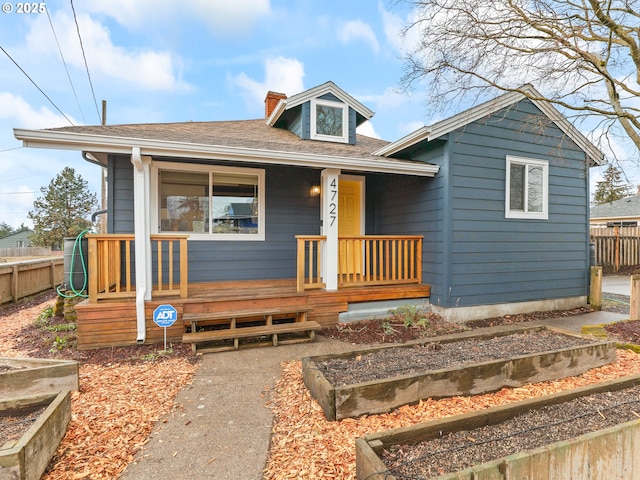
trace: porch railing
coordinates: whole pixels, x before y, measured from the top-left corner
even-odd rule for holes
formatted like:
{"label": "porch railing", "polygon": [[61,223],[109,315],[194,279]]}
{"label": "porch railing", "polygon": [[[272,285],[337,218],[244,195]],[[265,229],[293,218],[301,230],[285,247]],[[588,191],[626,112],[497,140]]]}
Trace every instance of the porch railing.
{"label": "porch railing", "polygon": [[[103,299],[132,298],[136,296],[134,258],[135,238],[133,234],[110,234],[106,235],[87,235],[88,247],[88,272],[89,276],[88,289],[89,301],[94,302]],[[154,265],[153,274],[152,297],[171,296],[179,296],[186,299],[188,293],[188,254],[187,243],[188,235],[152,235],[151,240],[153,261]]]}
{"label": "porch railing", "polygon": [[[422,283],[422,236],[397,236],[359,236],[339,237],[338,287],[377,285],[412,284]],[[325,285],[322,274],[322,261],[321,254],[326,236],[297,236],[298,244],[297,281],[298,291],[314,288],[323,288]]]}
{"label": "porch railing", "polygon": [[322,256],[323,244],[326,240],[326,236],[309,236],[297,235],[297,291],[301,292],[307,289],[313,289],[324,288],[325,284],[322,279]]}

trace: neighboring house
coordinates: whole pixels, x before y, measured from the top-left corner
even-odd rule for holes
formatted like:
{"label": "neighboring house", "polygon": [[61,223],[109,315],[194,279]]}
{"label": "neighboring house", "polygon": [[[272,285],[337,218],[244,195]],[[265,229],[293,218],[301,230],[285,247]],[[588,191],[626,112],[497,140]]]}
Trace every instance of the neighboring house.
{"label": "neighboring house", "polygon": [[612,227],[616,226],[623,227],[636,227],[640,225],[640,195],[636,195],[611,202],[592,207],[590,211],[590,223],[592,227]]}
{"label": "neighboring house", "polygon": [[31,247],[32,244],[29,238],[34,232],[30,229],[25,229],[18,231],[10,234],[0,238],[0,249],[5,248],[20,248]]}
{"label": "neighboring house", "polygon": [[[428,297],[434,309],[450,319],[460,321],[510,313],[573,307],[586,304],[588,289],[589,245],[589,166],[602,164],[603,154],[548,103],[529,100],[519,93],[509,93],[391,143],[356,134],[356,127],[373,116],[373,112],[330,81],[290,97],[269,91],[264,120],[65,127],[45,130],[14,130],[26,147],[63,148],[82,151],[85,158],[108,168],[108,231],[110,235],[136,234],[134,291],[120,279],[110,291],[121,296],[137,296],[137,332],[118,337],[120,342],[145,341],[150,330],[150,311],[159,303],[156,275],[167,276],[167,252],[156,258],[156,241],[178,232],[188,235],[188,285],[207,285],[214,296],[220,282],[245,282],[246,288],[234,286],[236,294],[250,292],[251,286],[296,279],[299,294],[309,295],[310,317],[326,325],[338,322],[338,314],[360,301]],[[107,297],[108,287],[91,297],[89,305]],[[333,292],[332,302],[320,307],[318,297]],[[185,301],[182,312],[195,311],[193,299]],[[358,293],[374,285],[369,294]]]}

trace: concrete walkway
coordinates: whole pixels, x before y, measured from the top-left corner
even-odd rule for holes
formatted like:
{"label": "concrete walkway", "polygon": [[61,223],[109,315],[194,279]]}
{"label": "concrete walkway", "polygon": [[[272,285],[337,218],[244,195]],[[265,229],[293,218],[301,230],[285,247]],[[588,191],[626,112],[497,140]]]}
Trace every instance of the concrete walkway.
{"label": "concrete walkway", "polygon": [[631,288],[630,280],[630,276],[626,275],[613,275],[609,276],[603,276],[602,283],[602,287],[603,293],[613,293],[613,294],[629,296]]}
{"label": "concrete walkway", "polygon": [[[178,394],[176,411],[157,424],[148,444],[144,446],[120,478],[126,480],[198,480],[203,479],[260,480],[269,450],[273,418],[267,405],[270,393],[281,374],[281,363],[308,356],[342,352],[351,349],[350,345],[318,336],[315,343],[248,349],[204,355],[202,362],[195,375],[193,383]],[[582,326],[613,322],[629,317],[628,315],[606,312],[594,312],[585,315],[566,317],[537,322],[580,333]],[[603,277],[603,291],[620,295],[630,295],[630,277]]]}
{"label": "concrete walkway", "polygon": [[316,342],[274,347],[253,348],[204,355],[192,384],[179,393],[176,399],[177,409],[169,417],[158,423],[150,439],[120,478],[128,480],[198,480],[202,479],[255,480],[261,479],[269,450],[273,418],[267,405],[270,393],[282,372],[281,363],[308,356],[342,352],[349,349],[351,345],[318,336]]}

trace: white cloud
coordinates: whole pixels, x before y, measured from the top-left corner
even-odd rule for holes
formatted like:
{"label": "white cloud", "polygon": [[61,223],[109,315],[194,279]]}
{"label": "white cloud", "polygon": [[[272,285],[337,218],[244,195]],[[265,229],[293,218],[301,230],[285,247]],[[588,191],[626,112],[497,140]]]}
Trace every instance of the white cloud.
{"label": "white cloud", "polygon": [[264,100],[268,91],[273,91],[284,93],[288,96],[296,94],[304,90],[303,82],[304,74],[304,64],[296,59],[282,57],[268,58],[264,61],[265,77],[264,81],[259,81],[251,78],[243,72],[230,80],[241,90],[242,94],[247,100],[249,104],[259,106],[263,111],[264,107]]}
{"label": "white cloud", "polygon": [[151,25],[163,25],[168,21],[190,23],[196,22],[206,25],[215,35],[228,36],[240,36],[247,32],[262,18],[271,14],[270,0],[238,0],[230,1],[192,0],[188,2],[180,2],[164,0],[93,0],[84,6],[91,12],[106,14],[128,28],[135,29],[142,27],[147,28]]}
{"label": "white cloud", "polygon": [[367,121],[357,127],[356,132],[359,134],[374,138],[381,138],[380,136],[375,130],[371,122]]}
{"label": "white cloud", "polygon": [[[134,51],[117,46],[113,43],[109,29],[85,14],[79,14],[77,18],[89,70],[95,83],[111,79],[121,80],[129,86],[137,86],[145,89],[165,91],[188,88],[176,76],[176,63],[168,52],[156,51],[149,49]],[[85,64],[74,20],[68,14],[58,13],[52,18],[59,42],[67,62],[80,71],[85,72]],[[51,36],[51,31],[47,21],[42,17],[32,24],[32,28],[26,37],[26,46],[29,51],[37,53],[36,57],[46,52],[53,56],[59,55]]]}
{"label": "white cloud", "polygon": [[[10,124],[23,128],[36,129],[69,126],[69,123],[62,115],[55,113],[44,107],[37,109],[32,108],[22,97],[6,92],[0,92],[0,119],[4,120],[8,120]],[[75,120],[70,117],[70,120],[75,124]]]}
{"label": "white cloud", "polygon": [[407,135],[416,131],[424,126],[424,122],[418,120],[414,120],[416,121],[402,122],[398,124],[398,131],[401,137]]}
{"label": "white cloud", "polygon": [[345,22],[339,29],[338,34],[338,39],[345,44],[354,41],[362,40],[367,43],[375,53],[379,53],[379,44],[375,34],[371,26],[359,20],[352,21]]}
{"label": "white cloud", "polygon": [[381,15],[383,24],[383,28],[387,42],[399,53],[403,54],[407,53],[407,47],[414,45],[417,43],[419,33],[417,29],[412,29],[408,31],[406,38],[403,32],[404,25],[412,23],[410,17],[416,14],[413,12],[409,13],[406,21],[401,18],[400,16],[385,10],[381,4],[379,4],[379,11]]}

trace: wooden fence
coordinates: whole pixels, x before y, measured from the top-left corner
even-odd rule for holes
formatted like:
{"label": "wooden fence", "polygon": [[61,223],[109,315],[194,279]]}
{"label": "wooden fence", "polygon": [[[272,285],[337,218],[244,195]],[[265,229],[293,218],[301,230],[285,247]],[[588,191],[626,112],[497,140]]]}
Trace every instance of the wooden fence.
{"label": "wooden fence", "polygon": [[11,248],[0,248],[0,257],[17,257],[40,256],[48,256],[52,255],[52,251],[51,247],[13,247]]}
{"label": "wooden fence", "polygon": [[0,304],[11,301],[16,301],[27,296],[53,288],[64,282],[64,258],[61,256],[31,260],[27,260],[8,263],[0,263]]}
{"label": "wooden fence", "polygon": [[606,270],[618,271],[622,267],[636,266],[640,265],[640,227],[621,227],[599,228],[594,227],[590,229],[591,238],[595,251],[595,264],[602,267]]}

